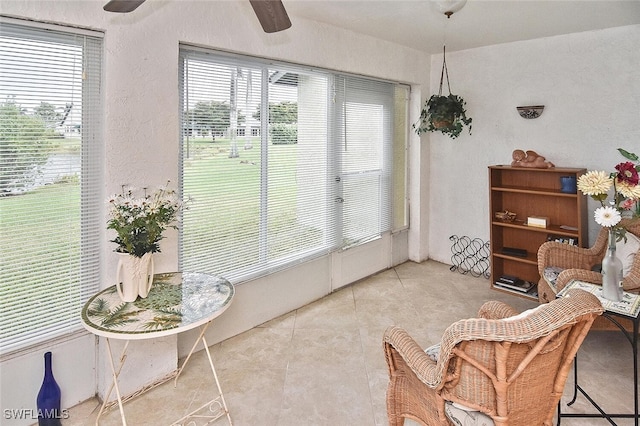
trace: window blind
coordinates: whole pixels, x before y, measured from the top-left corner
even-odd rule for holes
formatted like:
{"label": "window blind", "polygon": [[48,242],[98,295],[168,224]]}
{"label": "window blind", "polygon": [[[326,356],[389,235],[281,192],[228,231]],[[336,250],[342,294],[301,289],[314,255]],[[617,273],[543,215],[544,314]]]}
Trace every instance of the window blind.
{"label": "window blind", "polygon": [[47,26],[41,28],[31,23],[23,25],[17,21],[3,18],[0,27],[0,202],[0,351],[4,354],[80,329],[79,313],[83,304],[99,287],[99,256],[101,220],[101,99],[102,38],[99,33]]}
{"label": "window blind", "polygon": [[391,228],[391,204],[390,200],[391,182],[391,164],[393,121],[393,85],[361,78],[340,76],[336,78],[336,97],[337,111],[335,124],[338,129],[339,145],[337,151],[337,166],[342,184],[342,193],[340,197],[342,205],[342,221],[341,246],[346,247],[356,245],[375,237]]}
{"label": "window blind", "polygon": [[180,54],[182,130],[181,190],[183,195],[192,199],[188,210],[184,212],[181,232],[180,267],[184,270],[199,270],[221,274],[235,282],[267,273],[303,260],[372,239],[391,229],[394,104],[394,84],[299,66],[213,52],[182,45]]}

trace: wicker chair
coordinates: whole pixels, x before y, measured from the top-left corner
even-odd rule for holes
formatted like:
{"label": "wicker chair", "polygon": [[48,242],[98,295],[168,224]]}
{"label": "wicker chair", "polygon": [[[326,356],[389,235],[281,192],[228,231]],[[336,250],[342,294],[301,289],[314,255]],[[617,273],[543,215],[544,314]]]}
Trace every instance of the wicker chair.
{"label": "wicker chair", "polygon": [[[594,266],[601,264],[607,248],[608,240],[608,232],[604,227],[600,232],[593,246],[587,249],[556,242],[547,242],[542,244],[538,251],[538,270],[541,277],[538,284],[539,302],[545,303],[555,299],[555,295],[573,279],[599,284],[602,284],[602,275],[598,272],[593,271]],[[623,280],[623,287],[625,291],[639,293],[640,289],[640,256],[635,256],[631,269]],[[631,233],[640,238],[640,220],[625,219],[620,223]],[[558,267],[564,270],[558,274],[554,289],[545,277],[545,269],[551,266]]]}
{"label": "wicker chair", "polygon": [[518,312],[500,301],[486,302],[481,308],[477,319],[460,320],[448,327],[441,340],[437,363],[400,327],[391,327],[386,330],[383,341],[390,378],[386,398],[389,424],[393,426],[402,425],[406,417],[428,425],[456,425],[445,415],[445,401],[450,401],[489,415],[495,425],[512,426],[551,425],[574,357],[595,318],[602,313],[602,306],[596,297],[581,290],[571,290],[568,296],[540,306],[533,310],[508,319]]}

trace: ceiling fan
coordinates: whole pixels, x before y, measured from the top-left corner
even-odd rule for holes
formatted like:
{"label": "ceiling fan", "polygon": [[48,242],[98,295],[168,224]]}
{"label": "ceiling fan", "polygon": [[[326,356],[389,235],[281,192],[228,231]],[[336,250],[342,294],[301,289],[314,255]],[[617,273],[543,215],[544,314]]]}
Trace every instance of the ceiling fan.
{"label": "ceiling fan", "polygon": [[[260,23],[263,29],[267,33],[271,33],[281,31],[291,27],[291,22],[281,0],[249,0]],[[111,0],[102,8],[106,11],[120,13],[127,13],[132,12],[146,0]]]}

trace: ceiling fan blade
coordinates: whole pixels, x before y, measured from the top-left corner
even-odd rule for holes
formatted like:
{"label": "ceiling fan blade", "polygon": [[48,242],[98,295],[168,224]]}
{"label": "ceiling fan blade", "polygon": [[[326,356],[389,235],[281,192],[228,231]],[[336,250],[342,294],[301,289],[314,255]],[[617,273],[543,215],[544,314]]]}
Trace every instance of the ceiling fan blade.
{"label": "ceiling fan blade", "polygon": [[131,12],[141,5],[145,0],[110,0],[103,8],[104,10],[110,12],[123,13],[127,13]]}
{"label": "ceiling fan blade", "polygon": [[271,33],[281,31],[291,27],[291,22],[281,0],[250,0],[251,5],[263,29],[267,33]]}

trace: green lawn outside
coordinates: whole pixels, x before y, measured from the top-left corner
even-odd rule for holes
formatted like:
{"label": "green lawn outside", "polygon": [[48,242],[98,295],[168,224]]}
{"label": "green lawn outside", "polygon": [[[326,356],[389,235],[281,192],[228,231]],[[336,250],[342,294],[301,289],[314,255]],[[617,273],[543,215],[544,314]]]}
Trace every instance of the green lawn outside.
{"label": "green lawn outside", "polygon": [[[68,296],[78,301],[77,311],[81,308],[79,267],[80,257],[80,188],[76,181],[48,185],[20,195],[0,197],[0,267],[6,280],[0,286],[2,324],[24,322],[17,327],[22,334],[37,329],[42,325],[29,323],[20,312],[8,312],[5,307],[18,301],[24,306],[40,306],[43,316],[59,321],[68,318],[58,318],[55,313],[63,310]],[[240,158],[229,158],[229,140],[197,140],[190,147],[190,158],[185,160],[184,195],[193,198],[183,222],[185,270],[192,266],[200,270],[215,269],[209,272],[220,272],[250,265],[261,260],[258,233],[260,222],[260,147],[258,138],[253,140],[253,149],[244,150],[245,139],[238,141]],[[302,240],[311,248],[321,243],[322,232],[300,225],[297,220],[297,145],[270,145],[269,162],[272,171],[278,173],[278,178],[269,182],[268,246],[266,257],[271,260],[289,254],[293,248],[292,240]],[[199,265],[203,256],[213,254],[216,259],[210,267]],[[13,241],[39,242],[37,254],[28,244],[9,244]],[[232,259],[227,256],[229,247],[235,247]],[[59,145],[57,149],[72,150],[72,147]],[[6,330],[0,330],[4,339]],[[69,260],[74,267],[68,269]]]}
{"label": "green lawn outside", "polygon": [[[77,301],[74,311],[80,312],[81,305],[79,269],[80,258],[79,189],[77,184],[64,183],[42,187],[22,195],[4,197],[0,197],[0,264],[3,276],[3,281],[0,286],[0,315],[2,319],[0,333],[3,339],[9,336],[4,324],[12,323],[12,328],[24,333],[41,328],[41,324],[34,324],[30,317],[14,310],[8,311],[7,306],[24,306],[25,310],[32,311],[35,306],[44,318],[48,316],[54,321],[63,321],[69,318],[61,318],[59,312],[69,312],[68,299]],[[36,252],[27,244],[11,244],[11,242],[28,242],[38,243]],[[68,269],[69,261],[76,266]]]}
{"label": "green lawn outside", "polygon": [[[297,200],[298,195],[297,168],[298,145],[269,145],[268,234],[259,240],[260,214],[260,163],[261,149],[258,137],[252,140],[252,149],[244,150],[245,138],[238,138],[239,158],[229,158],[229,141],[218,141],[214,143],[203,141],[193,143],[190,149],[191,158],[185,161],[183,189],[185,196],[192,197],[193,201],[184,217],[184,268],[188,270],[197,268],[209,272],[222,273],[251,265],[262,260],[282,257],[298,249],[291,240],[302,237],[310,248],[321,243],[321,232],[302,226],[297,219]],[[213,255],[215,261],[210,265],[200,263],[201,257]],[[268,239],[266,254],[260,257],[261,240]],[[228,255],[229,247],[233,247],[234,255],[231,260]],[[209,243],[214,236],[217,240],[214,246]],[[214,189],[205,191],[200,190],[203,186]]]}

